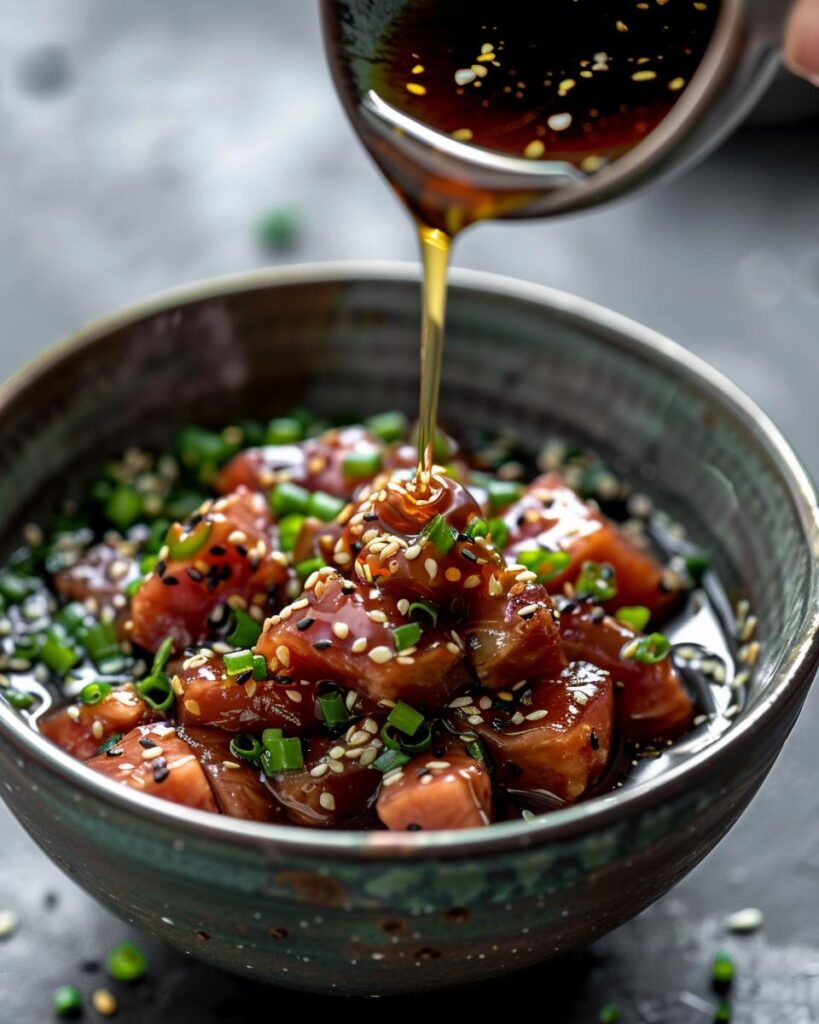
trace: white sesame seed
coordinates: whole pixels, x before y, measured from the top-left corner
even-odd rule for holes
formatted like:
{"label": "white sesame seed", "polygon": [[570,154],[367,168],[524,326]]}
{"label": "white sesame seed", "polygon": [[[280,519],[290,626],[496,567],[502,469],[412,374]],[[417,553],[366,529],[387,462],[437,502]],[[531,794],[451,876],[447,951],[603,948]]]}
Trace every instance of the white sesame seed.
{"label": "white sesame seed", "polygon": [[69,706],[66,712],[68,716],[71,720],[75,722],[79,721],[80,715],[80,708],[76,706]]}
{"label": "white sesame seed", "polygon": [[522,724],[525,719],[523,715],[520,711],[517,711],[512,715],[510,720],[512,724],[517,725]]}
{"label": "white sesame seed", "polygon": [[381,624],[387,623],[387,617],[384,612],[378,610],[374,610],[367,613],[367,614],[371,621]]}
{"label": "white sesame seed", "polygon": [[483,696],[485,697],[481,697],[478,703],[478,707],[483,710],[487,710],[491,709],[492,705],[492,700],[487,696]]}
{"label": "white sesame seed", "polygon": [[425,764],[425,768],[432,770],[442,770],[446,769],[450,767],[450,762],[441,760],[431,761]]}
{"label": "white sesame seed", "polygon": [[319,802],[322,808],[328,811],[334,811],[336,808],[336,804],[334,796],[328,792],[322,792],[319,798]]}
{"label": "white sesame seed", "polygon": [[473,589],[481,584],[481,576],[473,574],[469,576],[464,580],[463,585],[463,589]]}
{"label": "white sesame seed", "polygon": [[378,732],[378,724],[371,718],[366,718],[362,723],[362,728],[371,734],[375,736]]}
{"label": "white sesame seed", "polygon": [[95,720],[92,725],[92,733],[95,739],[100,740],[102,739],[104,732],[104,728],[102,722],[98,720]]}
{"label": "white sesame seed", "polygon": [[344,747],[340,745],[336,745],[329,750],[328,755],[330,759],[336,760],[342,757],[345,751]]}
{"label": "white sesame seed", "polygon": [[335,622],[332,627],[332,631],[336,637],[342,640],[346,639],[349,634],[349,628],[347,624],[342,622]]}
{"label": "white sesame seed", "polygon": [[515,577],[515,581],[522,583],[534,582],[537,578],[537,575],[534,571],[527,570],[518,573]]}
{"label": "white sesame seed", "polygon": [[382,780],[382,787],[388,787],[398,782],[403,776],[403,770],[399,768],[386,774]]}
{"label": "white sesame seed", "polygon": [[7,909],[0,912],[0,939],[6,938],[12,934],[17,928],[19,923],[19,918],[15,912]]}
{"label": "white sesame seed", "polygon": [[327,762],[322,762],[311,769],[310,772],[311,777],[316,778],[320,778],[329,771]]}
{"label": "white sesame seed", "polygon": [[467,720],[469,724],[476,725],[483,725],[483,720],[482,716],[478,715],[470,715]]}
{"label": "white sesame seed", "polygon": [[489,579],[488,584],[488,591],[491,596],[501,596],[504,592],[503,584],[501,582],[496,576],[492,575]]}
{"label": "white sesame seed", "polygon": [[360,745],[359,747],[351,748],[345,751],[344,757],[351,760],[356,760],[360,758],[363,752],[363,748]]}
{"label": "white sesame seed", "polygon": [[368,655],[371,660],[379,664],[383,664],[389,661],[393,658],[393,652],[384,646],[378,646],[369,651]]}
{"label": "white sesame seed", "polygon": [[164,752],[163,747],[158,745],[156,746],[142,751],[142,759],[145,761],[149,761],[159,757],[163,756]]}
{"label": "white sesame seed", "polygon": [[367,646],[367,638],[361,637],[354,641],[351,647],[352,653],[362,653],[366,650]]}
{"label": "white sesame seed", "polygon": [[349,743],[354,746],[360,746],[369,742],[371,737],[371,734],[365,730],[361,729],[362,730],[356,730],[349,739]]}
{"label": "white sesame seed", "polygon": [[201,711],[199,703],[193,699],[188,699],[184,701],[184,708],[191,714],[195,716],[201,716]]}
{"label": "white sesame seed", "polygon": [[316,571],[312,572],[305,582],[304,587],[306,591],[312,590],[315,586],[319,579],[319,573]]}
{"label": "white sesame seed", "polygon": [[534,604],[529,604],[518,610],[518,615],[523,618],[531,617],[536,613],[541,606],[533,603]]}
{"label": "white sesame seed", "polygon": [[302,609],[308,607],[309,603],[308,599],[304,598],[301,598],[291,604],[292,611],[297,611]]}
{"label": "white sesame seed", "polygon": [[469,84],[475,80],[477,76],[476,72],[470,69],[467,69],[458,69],[455,73],[454,78],[457,85],[462,86]]}
{"label": "white sesame seed", "polygon": [[433,776],[430,774],[422,776],[420,781],[422,785],[427,785],[431,784],[433,780]]}
{"label": "white sesame seed", "polygon": [[369,746],[361,752],[360,764],[365,767],[367,767],[375,761],[378,755],[378,749],[373,746]]}
{"label": "white sesame seed", "polygon": [[287,697],[291,702],[296,703],[302,703],[302,694],[298,690],[288,689],[284,692],[286,692]]}
{"label": "white sesame seed", "polygon": [[409,609],[410,602],[405,598],[401,598],[397,603],[397,609],[401,615],[406,615]]}
{"label": "white sesame seed", "polygon": [[328,762],[329,770],[333,773],[338,774],[342,774],[344,771],[344,766],[341,761],[337,759],[334,759]]}
{"label": "white sesame seed", "polygon": [[424,561],[424,567],[430,579],[434,579],[436,577],[439,567],[437,562],[433,558],[429,558]]}
{"label": "white sesame seed", "polygon": [[745,908],[730,915],[725,922],[726,926],[730,931],[741,934],[751,933],[761,928],[764,922],[764,914],[759,908]]}
{"label": "white sesame seed", "polygon": [[451,701],[448,706],[453,709],[463,708],[469,706],[472,702],[472,697],[468,696],[460,696]]}
{"label": "white sesame seed", "polygon": [[275,654],[277,659],[283,667],[288,668],[290,667],[290,651],[288,647],[284,645],[279,645],[276,649]]}

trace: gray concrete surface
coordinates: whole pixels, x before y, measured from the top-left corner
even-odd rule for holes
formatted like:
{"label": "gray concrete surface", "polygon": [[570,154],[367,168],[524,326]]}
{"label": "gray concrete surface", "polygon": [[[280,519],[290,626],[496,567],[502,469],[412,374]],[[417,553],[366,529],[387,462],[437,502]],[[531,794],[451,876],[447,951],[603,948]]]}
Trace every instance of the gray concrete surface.
{"label": "gray concrete surface", "polygon": [[[254,223],[267,208],[291,203],[301,210],[301,234],[287,260],[414,258],[414,243],[404,215],[369,165],[339,111],[324,67],[314,6],[306,0],[5,0],[0,9],[0,376],[5,376],[50,342],[97,314],[171,285],[272,262],[254,238]],[[819,122],[747,130],[684,180],[615,208],[563,222],[482,227],[464,237],[455,261],[573,290],[658,328],[714,363],[747,390],[787,432],[814,475],[819,471],[816,400],[819,299]],[[569,1024],[596,1021],[602,1004],[617,1002],[624,1022],[682,1024],[710,1020],[709,961],[716,947],[728,943],[740,963],[734,1019],[745,1024],[808,1024],[819,1020],[819,790],[816,785],[819,692],[811,700],[774,773],[740,824],[705,863],[657,906],[586,952],[491,987],[494,995],[531,999],[548,1020]],[[78,982],[89,993],[101,980],[99,958],[128,931],[62,877],[0,809],[0,906],[20,914],[20,929],[0,945],[0,1021],[36,1024],[50,1019],[50,992],[61,982]],[[118,990],[122,1024],[159,1019],[172,1023],[254,1020],[261,1012],[315,1009],[318,1001],[250,986],[150,946],[153,968],[142,986]],[[763,932],[743,941],[725,936],[724,915],[751,904],[767,913]],[[469,993],[443,999],[444,1007],[469,1007]]]}

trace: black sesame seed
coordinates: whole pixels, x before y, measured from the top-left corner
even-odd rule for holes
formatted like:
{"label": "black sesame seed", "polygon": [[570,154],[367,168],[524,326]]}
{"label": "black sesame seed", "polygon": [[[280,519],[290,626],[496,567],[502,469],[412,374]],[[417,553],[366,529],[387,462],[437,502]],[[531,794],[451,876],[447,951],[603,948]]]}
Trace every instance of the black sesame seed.
{"label": "black sesame seed", "polygon": [[315,619],[310,617],[306,617],[297,622],[296,625],[297,630],[304,631],[314,624]]}
{"label": "black sesame seed", "polygon": [[378,519],[378,513],[368,513],[363,515],[363,520],[367,522],[372,522]]}
{"label": "black sesame seed", "polygon": [[591,731],[589,738],[592,749],[596,751],[599,750],[600,744],[599,739],[595,731]]}
{"label": "black sesame seed", "polygon": [[210,548],[210,553],[216,556],[221,556],[227,554],[226,550],[223,546],[219,545],[215,545]]}
{"label": "black sesame seed", "polygon": [[250,567],[252,572],[256,572],[258,568],[260,563],[260,559],[258,557],[254,556],[249,562]]}
{"label": "black sesame seed", "polygon": [[248,669],[240,674],[236,677],[236,681],[237,685],[241,686],[248,682],[253,676],[253,669]]}
{"label": "black sesame seed", "polygon": [[422,830],[422,825],[415,823],[409,823],[406,827],[406,831],[414,832]]}
{"label": "black sesame seed", "polygon": [[325,650],[331,646],[332,646],[332,641],[327,639],[323,640],[317,641],[313,644],[314,649],[321,651]]}
{"label": "black sesame seed", "polygon": [[189,568],[185,571],[189,578],[195,582],[201,582],[204,578],[202,573],[197,570],[192,568]]}
{"label": "black sesame seed", "polygon": [[508,761],[505,766],[508,773],[512,778],[518,778],[523,774],[523,770],[516,762]]}
{"label": "black sesame seed", "polygon": [[207,582],[207,590],[211,592],[215,591],[219,583],[219,579],[213,575],[209,575]]}
{"label": "black sesame seed", "polygon": [[241,557],[246,557],[248,553],[248,549],[244,545],[236,544],[235,548]]}
{"label": "black sesame seed", "polygon": [[142,738],[138,741],[139,745],[146,749],[150,749],[156,747],[157,745],[154,741],[149,738]]}
{"label": "black sesame seed", "polygon": [[273,677],[274,681],[278,683],[283,685],[287,685],[292,684],[293,680],[293,676],[283,675],[278,675]]}
{"label": "black sesame seed", "polygon": [[162,579],[162,583],[167,586],[175,586],[179,584],[178,578],[174,576],[164,576]]}
{"label": "black sesame seed", "polygon": [[593,623],[601,623],[605,616],[605,611],[601,606],[597,606],[592,609],[590,614],[590,618]]}
{"label": "black sesame seed", "polygon": [[231,578],[232,573],[232,569],[230,564],[226,563],[222,565],[220,573],[220,577],[222,581],[226,581]]}
{"label": "black sesame seed", "polygon": [[111,758],[122,756],[124,752],[122,749],[112,747],[105,751],[107,757],[113,757]]}
{"label": "black sesame seed", "polygon": [[155,765],[153,771],[154,782],[159,784],[165,781],[168,777],[170,773],[170,770],[167,764],[159,765],[160,766]]}
{"label": "black sesame seed", "polygon": [[472,562],[477,562],[477,557],[469,548],[465,548],[461,550],[461,555],[468,560]]}
{"label": "black sesame seed", "polygon": [[187,525],[191,530],[197,526],[202,522],[204,517],[201,513],[196,513],[189,517]]}
{"label": "black sesame seed", "polygon": [[157,574],[161,578],[164,574],[166,570],[166,563],[164,560],[160,560],[156,563],[155,570]]}

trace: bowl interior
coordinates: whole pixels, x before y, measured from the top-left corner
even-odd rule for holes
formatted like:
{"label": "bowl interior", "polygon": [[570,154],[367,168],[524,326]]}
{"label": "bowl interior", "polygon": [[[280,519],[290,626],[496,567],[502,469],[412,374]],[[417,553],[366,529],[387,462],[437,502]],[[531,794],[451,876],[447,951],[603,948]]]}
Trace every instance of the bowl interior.
{"label": "bowl interior", "polygon": [[[791,453],[762,414],[728,384],[683,351],[635,324],[563,294],[476,274],[455,274],[450,295],[441,418],[454,429],[506,428],[515,431],[536,451],[547,437],[558,435],[591,445],[680,522],[695,542],[710,552],[729,594],[746,596],[759,618],[761,650],[745,714],[777,696],[777,681],[814,659],[819,596],[816,561],[819,545],[814,491]],[[0,536],[7,550],[24,520],[42,515],[55,498],[91,479],[104,458],[131,444],[162,446],[181,423],[223,425],[240,416],[273,416],[301,403],[323,413],[371,413],[396,406],[413,416],[417,399],[419,292],[414,269],[305,268],[208,285],[150,303],[99,324],[13,380],[0,403]]]}

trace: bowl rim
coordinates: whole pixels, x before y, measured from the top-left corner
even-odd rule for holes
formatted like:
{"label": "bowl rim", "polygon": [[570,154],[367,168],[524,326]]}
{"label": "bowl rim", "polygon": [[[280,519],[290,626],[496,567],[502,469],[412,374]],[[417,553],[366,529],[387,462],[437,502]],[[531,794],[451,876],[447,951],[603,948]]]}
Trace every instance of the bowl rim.
{"label": "bowl rim", "polygon": [[[61,776],[81,793],[152,823],[198,839],[314,857],[323,855],[345,860],[402,859],[425,855],[440,859],[462,858],[563,841],[592,833],[632,814],[664,801],[685,790],[754,739],[770,719],[806,694],[819,661],[819,508],[816,490],[803,466],[777,427],[739,387],[696,355],[652,329],[580,297],[541,285],[482,271],[457,269],[451,272],[450,283],[456,291],[485,293],[546,309],[649,362],[665,366],[717,400],[750,434],[776,465],[789,492],[814,561],[803,635],[768,693],[717,740],[643,785],[552,812],[530,822],[524,820],[495,823],[489,828],[408,833],[317,830],[241,820],[194,810],[156,798],[149,799],[92,771],[31,729],[10,707],[0,703],[0,738],[10,741],[18,755],[31,758],[45,771]],[[419,284],[417,264],[368,261],[295,264],[213,278],[167,290],[89,323],[29,362],[0,387],[0,418],[14,398],[67,357],[92,349],[101,336],[176,307],[262,289],[323,284]]]}

